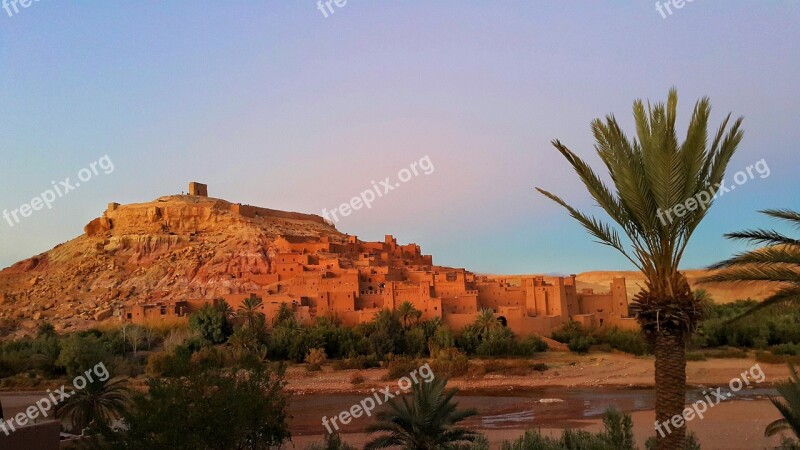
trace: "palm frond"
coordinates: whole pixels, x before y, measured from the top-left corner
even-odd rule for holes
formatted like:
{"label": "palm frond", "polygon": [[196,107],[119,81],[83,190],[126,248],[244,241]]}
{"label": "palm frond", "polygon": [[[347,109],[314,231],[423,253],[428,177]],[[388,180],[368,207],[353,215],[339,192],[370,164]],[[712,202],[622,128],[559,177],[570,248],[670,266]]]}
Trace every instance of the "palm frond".
{"label": "palm frond", "polygon": [[738,266],[744,266],[752,264],[763,264],[767,265],[788,264],[800,265],[800,248],[795,248],[784,246],[774,246],[772,247],[767,247],[740,253],[728,259],[709,266],[709,269],[715,270]]}
{"label": "palm frond", "polygon": [[[708,125],[711,108],[708,98],[701,98],[696,104],[683,142],[679,142],[675,128],[678,98],[675,88],[669,92],[666,102],[652,104],[637,100],[633,103],[633,114],[636,130],[635,138],[631,139],[624,134],[613,115],[592,121],[591,127],[595,140],[594,148],[608,170],[613,186],[607,186],[589,165],[559,140],[554,140],[553,145],[573,168],[591,196],[628,238],[631,250],[624,245],[617,228],[579,211],[554,194],[537,187],[537,191],[559,204],[600,243],[614,248],[635,265],[647,277],[647,289],[654,291],[653,299],[664,302],[684,291],[685,278],[679,275],[678,268],[683,254],[694,231],[705,216],[710,203],[685,207],[686,213],[662,216],[693,198],[711,197],[710,188],[721,182],[730,159],[742,139],[741,117],[729,126],[730,115],[722,122],[709,148],[708,139]],[[697,317],[693,312],[686,317]]]}
{"label": "palm frond", "polygon": [[800,273],[796,268],[788,267],[784,265],[760,264],[752,264],[744,266],[734,266],[723,270],[719,272],[703,278],[703,282],[749,282],[758,281],[780,283],[800,283]]}
{"label": "palm frond", "polygon": [[610,246],[620,252],[638,268],[642,270],[640,263],[632,259],[625,250],[618,233],[616,230],[592,217],[587,216],[569,205],[560,198],[540,188],[535,188],[541,193],[562,206],[569,211],[570,215],[575,219],[592,235],[597,238],[599,243]]}
{"label": "palm frond", "polygon": [[758,229],[753,230],[748,230],[726,234],[725,237],[729,239],[742,240],[750,241],[753,244],[759,244],[771,246],[781,245],[794,246],[792,247],[800,246],[800,241],[786,236],[774,230]]}
{"label": "palm frond", "polygon": [[774,218],[788,221],[797,227],[800,227],[800,212],[787,209],[767,209],[760,212]]}

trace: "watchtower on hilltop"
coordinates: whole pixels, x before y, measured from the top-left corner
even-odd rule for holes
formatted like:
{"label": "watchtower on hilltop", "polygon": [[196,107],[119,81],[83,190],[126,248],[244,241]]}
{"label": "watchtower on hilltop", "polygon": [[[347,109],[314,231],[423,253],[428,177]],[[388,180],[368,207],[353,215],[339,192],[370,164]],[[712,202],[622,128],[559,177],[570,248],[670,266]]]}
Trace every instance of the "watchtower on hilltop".
{"label": "watchtower on hilltop", "polygon": [[189,195],[193,196],[208,197],[207,185],[202,183],[196,182],[189,182]]}

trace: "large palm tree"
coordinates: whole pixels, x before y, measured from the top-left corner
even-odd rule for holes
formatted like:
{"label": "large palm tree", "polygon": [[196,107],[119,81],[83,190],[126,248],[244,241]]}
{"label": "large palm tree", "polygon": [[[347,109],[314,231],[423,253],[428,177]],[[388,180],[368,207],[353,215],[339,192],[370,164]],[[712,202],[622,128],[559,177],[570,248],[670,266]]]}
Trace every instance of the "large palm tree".
{"label": "large palm tree", "polygon": [[116,379],[103,381],[96,380],[82,389],[76,389],[74,393],[55,408],[57,417],[67,420],[71,426],[71,430],[81,432],[90,426],[107,427],[111,425],[114,420],[122,416],[130,404],[130,390],[125,384],[125,379]]}
{"label": "large palm tree", "polygon": [[772,422],[765,428],[765,436],[772,436],[786,430],[792,431],[796,438],[800,439],[800,377],[795,367],[790,364],[791,379],[779,385],[777,389],[783,399],[771,398],[770,400],[780,412],[783,418]]}
{"label": "large palm tree", "polygon": [[480,310],[474,324],[477,332],[482,338],[486,338],[492,330],[500,325],[500,323],[492,310],[487,308],[485,308]]}
{"label": "large palm tree", "polygon": [[255,330],[260,317],[264,317],[264,313],[261,311],[263,308],[263,302],[261,298],[252,295],[248,298],[244,299],[241,306],[237,310],[237,315],[245,320],[245,323],[250,330]]}
{"label": "large palm tree", "polygon": [[[746,315],[763,308],[781,304],[792,304],[800,306],[800,240],[794,239],[775,230],[755,229],[726,234],[727,238],[763,245],[759,248],[738,254],[731,258],[720,262],[710,267],[719,271],[703,279],[702,282],[767,282],[777,287],[775,293],[770,296],[751,310],[745,313]],[[787,221],[800,229],[800,212],[788,210],[771,210],[763,210],[762,213],[774,218]]]}
{"label": "large palm tree", "polygon": [[422,382],[415,385],[411,395],[394,398],[388,403],[389,409],[379,412],[376,417],[378,421],[365,427],[368,433],[384,433],[365,444],[364,450],[372,450],[395,447],[412,450],[436,450],[474,441],[479,434],[457,426],[456,424],[478,413],[473,409],[457,410],[458,403],[452,400],[457,390],[445,390],[447,379],[437,378],[430,382]]}
{"label": "large palm tree", "polygon": [[[552,143],[572,166],[592,197],[629,239],[632,251],[628,252],[617,229],[572,207],[559,197],[541,189],[537,190],[562,206],[600,243],[616,249],[645,275],[646,285],[636,296],[631,309],[652,345],[655,359],[656,411],[657,421],[664,422],[683,412],[685,400],[685,340],[694,330],[703,313],[684,276],[678,269],[682,256],[691,236],[713,202],[729,161],[743,137],[740,117],[729,127],[730,114],[726,117],[708,146],[709,99],[704,98],[696,102],[684,142],[679,142],[675,126],[678,94],[672,88],[666,102],[647,106],[639,99],[632,104],[637,136],[629,140],[612,114],[592,122],[596,150],[608,171],[615,189],[613,193],[588,164],[558,140]],[[658,436],[658,449],[684,449],[685,428],[680,427],[664,437]]]}
{"label": "large palm tree", "polygon": [[402,323],[405,328],[410,328],[414,325],[417,324],[422,315],[422,311],[415,308],[411,302],[405,301],[397,308],[397,312]]}

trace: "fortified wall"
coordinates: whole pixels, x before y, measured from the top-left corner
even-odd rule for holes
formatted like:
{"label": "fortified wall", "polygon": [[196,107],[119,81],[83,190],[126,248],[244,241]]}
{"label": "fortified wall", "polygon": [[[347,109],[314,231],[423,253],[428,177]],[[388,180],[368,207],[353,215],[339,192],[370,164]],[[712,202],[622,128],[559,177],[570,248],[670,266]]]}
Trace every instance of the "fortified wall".
{"label": "fortified wall", "polygon": [[[281,236],[273,242],[269,250],[270,264],[268,274],[242,275],[260,288],[243,293],[224,296],[225,300],[235,311],[246,298],[255,296],[263,300],[262,310],[271,322],[282,305],[288,305],[301,323],[310,324],[317,317],[333,317],[350,326],[370,321],[383,309],[395,309],[407,301],[422,313],[422,319],[439,318],[456,332],[474,321],[482,309],[489,309],[495,313],[502,325],[507,326],[518,335],[547,335],[571,319],[590,327],[615,327],[634,330],[639,326],[629,315],[627,294],[624,278],[614,279],[608,292],[597,293],[590,289],[578,289],[575,276],[563,277],[529,276],[507,277],[478,276],[464,269],[435,266],[430,255],[424,255],[417,244],[399,245],[393,236],[386,235],[384,241],[364,242],[353,235],[311,237]],[[139,323],[171,317],[183,319],[208,299],[188,299],[176,302],[137,306],[122,311],[121,319]],[[244,209],[245,213],[259,215],[263,209]]]}

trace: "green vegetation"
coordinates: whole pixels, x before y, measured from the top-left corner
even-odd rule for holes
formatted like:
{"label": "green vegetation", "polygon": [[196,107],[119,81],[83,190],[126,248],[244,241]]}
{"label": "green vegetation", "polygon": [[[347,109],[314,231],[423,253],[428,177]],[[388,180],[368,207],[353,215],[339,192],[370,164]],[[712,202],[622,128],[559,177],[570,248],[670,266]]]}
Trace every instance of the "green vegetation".
{"label": "green vegetation", "polygon": [[322,443],[314,443],[306,447],[305,450],[356,450],[356,448],[347,444],[341,440],[339,433],[333,433],[327,435]]}
{"label": "green vegetation", "polygon": [[225,343],[233,331],[232,326],[229,320],[230,314],[228,311],[231,308],[224,302],[219,302],[216,307],[207,302],[198,312],[191,315],[189,322],[189,328],[199,333],[200,337],[208,343],[215,344]]}
{"label": "green vegetation", "polygon": [[284,376],[282,368],[265,368],[242,373],[237,371],[213,370],[198,372],[182,378],[149,379],[147,392],[133,395],[133,407],[122,416],[128,430],[115,432],[105,431],[99,441],[100,447],[124,450],[165,450],[180,449],[207,450],[268,449],[278,446],[290,438],[286,409],[287,395],[283,392]]}
{"label": "green vegetation", "polygon": [[547,345],[537,337],[516,338],[508,328],[501,326],[491,311],[483,311],[474,324],[467,327],[457,336],[437,319],[422,321],[409,303],[405,309],[394,311],[382,310],[373,321],[352,328],[342,326],[330,318],[318,318],[312,326],[306,327],[299,325],[289,310],[286,314],[279,314],[269,337],[268,354],[270,359],[300,362],[305,361],[309,352],[315,349],[322,349],[328,358],[335,360],[335,369],[363,369],[377,366],[383,361],[388,361],[392,355],[400,355],[414,359],[422,357],[439,355],[441,351],[456,349],[466,355],[500,357],[528,357],[547,350]]}
{"label": "green vegetation", "polygon": [[729,350],[727,355],[721,353],[720,349],[730,348],[737,349],[758,350],[757,356],[762,362],[781,363],[800,356],[800,309],[778,306],[760,311],[756,314],[746,314],[758,305],[758,302],[749,300],[711,306],[708,310],[708,316],[691,342],[694,352],[709,357],[745,357],[740,350],[737,356],[735,350]]}
{"label": "green vegetation", "polygon": [[403,448],[419,450],[434,450],[450,448],[454,445],[472,442],[477,438],[478,434],[456,425],[461,421],[477,413],[474,409],[461,410],[457,408],[458,404],[452,400],[457,390],[445,390],[447,379],[439,377],[432,381],[415,384],[410,396],[395,397],[388,404],[388,410],[382,410],[376,414],[377,422],[367,425],[366,430],[370,434],[381,433],[365,445],[364,450],[374,450],[399,446]]}
{"label": "green vegetation", "polygon": [[588,329],[573,321],[566,323],[560,328],[553,332],[552,337],[556,341],[567,344],[570,350],[577,353],[587,353],[592,345],[598,345],[609,349],[613,349],[639,356],[650,353],[646,340],[640,332],[615,328],[606,328]]}
{"label": "green vegetation", "polygon": [[101,430],[111,426],[114,420],[120,418],[127,410],[130,404],[130,390],[126,387],[124,379],[90,381],[84,389],[76,389],[74,393],[63,402],[57,405],[56,416],[67,422],[72,433],[82,434],[83,430],[87,429],[95,431]]}
{"label": "green vegetation", "polygon": [[569,429],[564,430],[560,438],[551,438],[543,436],[538,430],[529,430],[520,438],[512,442],[504,442],[501,448],[505,450],[526,450],[530,449],[553,450],[578,450],[582,449],[605,450],[635,450],[632,421],[629,415],[622,415],[612,409],[607,411],[604,415],[604,431],[594,434],[584,431],[578,431]]}
{"label": "green vegetation", "polygon": [[469,355],[474,355],[488,357],[504,356],[509,357],[528,357],[547,350],[547,344],[538,337],[532,336],[521,339],[515,339],[510,329],[501,325],[497,318],[491,310],[483,309],[475,322],[464,329],[459,337],[455,339],[456,348]]}
{"label": "green vegetation", "polygon": [[[586,431],[567,429],[563,431],[560,437],[554,438],[545,436],[538,430],[530,430],[516,440],[503,442],[500,448],[504,450],[636,450],[631,417],[626,414],[621,414],[613,409],[608,409],[603,416],[604,430],[597,433],[591,433]],[[465,450],[489,450],[489,445],[484,437],[479,437],[470,445],[454,446],[454,448]],[[686,441],[685,450],[699,450],[700,447],[693,433],[688,433]],[[656,444],[655,439],[650,437],[645,445],[646,450],[654,449]]]}
{"label": "green vegetation", "polygon": [[797,370],[794,365],[790,365],[791,378],[778,386],[778,391],[782,398],[771,398],[772,402],[782,415],[782,418],[770,423],[765,430],[765,436],[773,436],[787,430],[792,432],[797,439],[800,439],[800,377]]}

